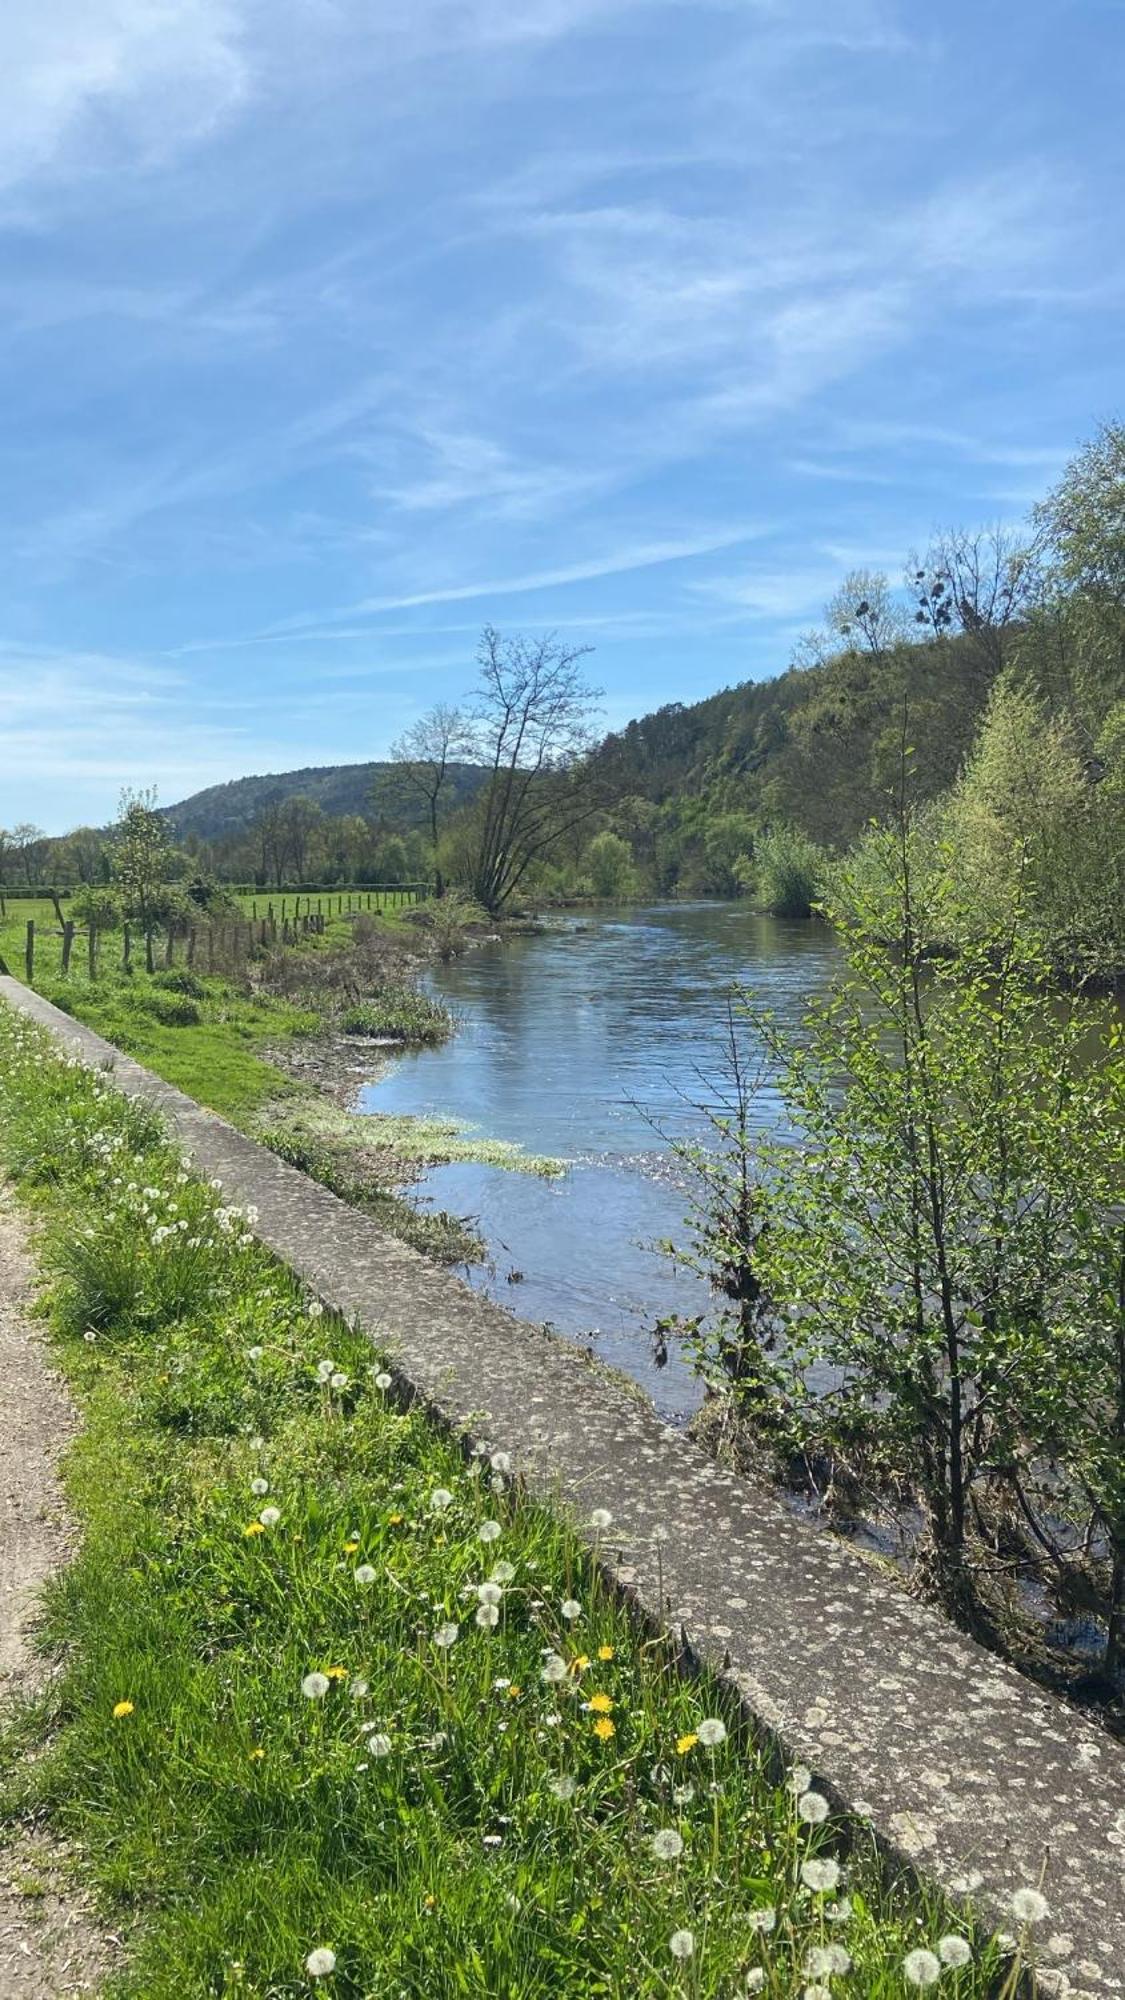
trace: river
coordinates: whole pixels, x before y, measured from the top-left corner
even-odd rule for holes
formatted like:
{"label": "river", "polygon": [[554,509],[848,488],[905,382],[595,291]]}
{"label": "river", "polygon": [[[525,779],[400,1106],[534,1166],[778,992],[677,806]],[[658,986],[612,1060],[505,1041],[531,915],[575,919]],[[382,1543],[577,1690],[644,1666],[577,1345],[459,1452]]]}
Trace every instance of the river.
{"label": "river", "polygon": [[[821,924],[768,918],[735,903],[682,903],[568,919],[544,934],[483,946],[433,971],[430,984],[458,1018],[458,1033],[442,1047],[405,1055],[363,1093],[360,1110],[450,1115],[486,1134],[566,1161],[567,1173],[556,1180],[463,1162],[432,1170],[417,1190],[423,1200],[474,1219],[489,1248],[489,1262],[467,1274],[470,1282],[527,1319],[548,1322],[639,1382],[669,1418],[683,1418],[699,1403],[701,1386],[675,1350],[664,1369],[655,1365],[650,1329],[661,1316],[699,1311],[708,1303],[704,1284],[660,1253],[661,1240],[686,1240],[684,1186],[669,1140],[707,1132],[701,1110],[720,1071],[724,995],[734,982],[746,983],[783,1023],[798,1023],[812,994],[825,990],[839,961],[831,933]],[[767,1079],[753,1115],[772,1131],[784,1130],[784,1109]]]}

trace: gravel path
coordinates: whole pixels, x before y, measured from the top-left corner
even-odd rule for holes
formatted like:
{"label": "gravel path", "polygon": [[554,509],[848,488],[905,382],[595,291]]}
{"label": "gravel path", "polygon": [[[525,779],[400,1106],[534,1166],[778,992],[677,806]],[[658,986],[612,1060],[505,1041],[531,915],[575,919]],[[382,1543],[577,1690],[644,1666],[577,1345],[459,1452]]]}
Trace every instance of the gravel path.
{"label": "gravel path", "polygon": [[[33,1273],[26,1228],[0,1182],[0,1438],[4,1439],[0,1480],[0,1701],[40,1687],[51,1670],[35,1655],[31,1641],[38,1592],[53,1570],[66,1560],[71,1540],[57,1474],[59,1455],[76,1428],[74,1412],[62,1383],[48,1366],[40,1332],[28,1312]],[[95,1992],[112,1963],[113,1942],[98,1932],[80,1894],[73,1887],[67,1851],[40,1829],[25,1825],[9,1836],[0,1828],[0,2000],[66,2000]]]}

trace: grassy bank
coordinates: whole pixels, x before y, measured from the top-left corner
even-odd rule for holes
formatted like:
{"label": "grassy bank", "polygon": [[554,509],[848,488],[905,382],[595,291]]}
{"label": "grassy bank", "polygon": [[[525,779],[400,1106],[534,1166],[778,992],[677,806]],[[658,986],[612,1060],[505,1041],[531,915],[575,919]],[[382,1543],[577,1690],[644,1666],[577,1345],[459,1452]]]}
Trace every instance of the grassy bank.
{"label": "grassy bank", "polygon": [[136,955],[129,971],[122,969],[120,932],[104,935],[97,978],[91,979],[80,939],[66,979],[60,973],[57,922],[50,904],[11,903],[0,947],[11,971],[23,973],[22,935],[29,912],[43,929],[35,965],[36,990],[177,1087],[262,1140],[348,1201],[365,1208],[386,1227],[440,1263],[472,1263],[483,1253],[478,1237],[459,1217],[415,1205],[405,1191],[426,1165],[471,1157],[502,1165],[523,1164],[519,1151],[471,1138],[446,1121],[378,1120],[349,1114],[318,1084],[334,1080],[318,1073],[355,1043],[344,1068],[354,1089],[356,1056],[372,1044],[404,1047],[434,1045],[453,1031],[450,1014],[417,988],[412,960],[418,941],[407,901],[380,916],[332,914],[323,935],[303,937],[293,947],[272,950],[221,977],[177,965],[148,974]]}
{"label": "grassy bank", "polygon": [[61,1663],[43,1705],[18,1717],[5,1743],[8,1819],[37,1812],[74,1843],[109,1920],[126,1933],[128,1969],[110,1989],[122,2000],[191,2000],[198,1996],[487,1996],[837,1995],[896,2000],[932,1982],[963,2000],[999,1991],[998,1958],[913,1885],[882,1880],[861,1832],[834,1821],[805,1771],[776,1780],[709,1680],[685,1679],[672,1647],[642,1632],[607,1594],[573,1533],[513,1487],[501,1454],[466,1456],[416,1410],[400,1411],[367,1341],[325,1315],[253,1241],[251,1224],[184,1172],[146,1109],[125,1104],[105,1078],[54,1058],[47,1037],[0,1007],[0,1162],[40,1214],[52,1342],[86,1415],[67,1477],[84,1536],[75,1564],[51,1592],[43,1641]]}

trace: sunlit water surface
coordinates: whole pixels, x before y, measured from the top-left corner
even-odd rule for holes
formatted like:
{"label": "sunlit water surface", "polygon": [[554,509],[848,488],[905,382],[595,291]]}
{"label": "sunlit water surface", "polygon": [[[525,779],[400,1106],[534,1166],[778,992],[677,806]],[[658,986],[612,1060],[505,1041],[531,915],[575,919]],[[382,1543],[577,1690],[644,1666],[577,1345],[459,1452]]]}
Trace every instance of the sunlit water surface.
{"label": "sunlit water surface", "polygon": [[[474,1219],[489,1248],[489,1264],[469,1273],[469,1281],[527,1319],[549,1322],[640,1382],[668,1416],[683,1416],[700,1401],[700,1386],[675,1351],[663,1370],[654,1365],[651,1329],[670,1313],[697,1313],[708,1304],[705,1285],[660,1251],[663,1240],[686,1241],[684,1181],[669,1148],[672,1138],[706,1136],[705,1103],[720,1072],[725,997],[733,983],[746,983],[782,1023],[797,1024],[811,996],[825,989],[839,960],[831,935],[823,925],[766,918],[734,904],[699,903],[631,910],[567,923],[545,935],[480,947],[433,973],[431,987],[459,1018],[458,1034],[442,1048],[406,1055],[362,1095],[361,1110],[451,1115],[484,1133],[567,1161],[568,1172],[555,1181],[468,1163],[430,1171],[419,1188],[420,1198]],[[768,1079],[755,1098],[754,1116],[765,1128],[784,1132],[784,1110]]]}

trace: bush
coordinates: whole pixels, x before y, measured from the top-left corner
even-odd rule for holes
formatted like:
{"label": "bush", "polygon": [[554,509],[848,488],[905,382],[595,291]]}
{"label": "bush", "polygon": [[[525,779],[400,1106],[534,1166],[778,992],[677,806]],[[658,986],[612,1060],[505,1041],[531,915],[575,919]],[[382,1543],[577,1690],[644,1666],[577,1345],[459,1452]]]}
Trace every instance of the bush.
{"label": "bush", "polygon": [[202,1011],[197,1001],[188,995],[155,991],[147,995],[143,1003],[146,1012],[163,1025],[171,1027],[189,1027],[201,1025]]}
{"label": "bush", "polygon": [[444,1008],[411,988],[392,989],[377,997],[349,1006],[340,1019],[344,1033],[371,1038],[386,1038],[413,1044],[433,1044],[446,1040],[451,1030],[451,1017]]}
{"label": "bush", "polygon": [[102,931],[119,928],[122,921],[122,912],[120,899],[116,891],[109,887],[88,884],[80,887],[69,900],[67,914],[69,920],[80,926]]}
{"label": "bush", "polygon": [[776,916],[807,918],[812,914],[821,892],[826,859],[816,844],[795,828],[783,827],[763,837],[757,844],[756,854],[760,895],[765,908]]}
{"label": "bush", "polygon": [[187,968],[173,968],[161,971],[154,976],[153,984],[162,990],[200,1000],[206,997],[206,988],[203,981]]}

